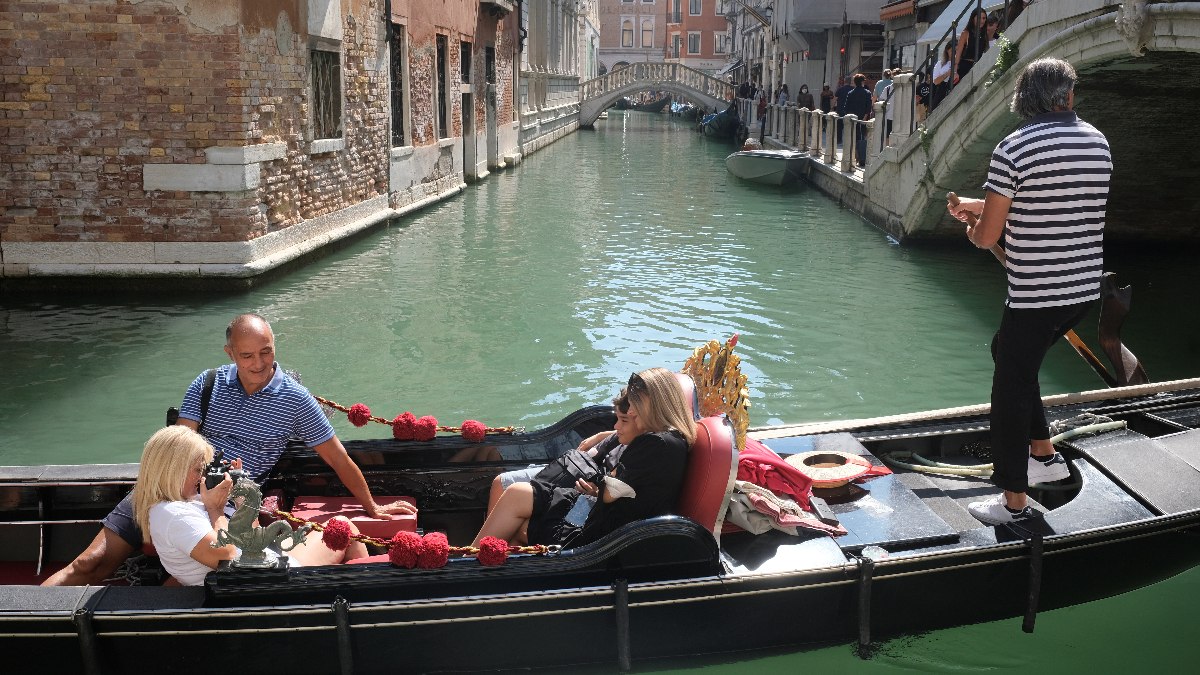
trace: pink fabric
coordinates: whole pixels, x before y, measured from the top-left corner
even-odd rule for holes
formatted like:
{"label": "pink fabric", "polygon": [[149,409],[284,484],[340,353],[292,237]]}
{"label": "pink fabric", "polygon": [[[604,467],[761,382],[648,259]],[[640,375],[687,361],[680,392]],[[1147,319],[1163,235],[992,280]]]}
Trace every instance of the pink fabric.
{"label": "pink fabric", "polygon": [[754,494],[748,494],[747,496],[751,505],[756,511],[769,517],[777,524],[784,527],[800,527],[824,532],[836,536],[841,536],[847,534],[845,528],[839,525],[835,526],[824,523],[815,517],[803,516],[786,511],[780,509],[778,504],[760,495]]}
{"label": "pink fabric", "polygon": [[737,479],[756,484],[777,493],[789,496],[808,512],[812,510],[809,498],[811,492],[812,480],[806,476],[765,445],[753,438],[747,437],[744,450],[739,453]]}

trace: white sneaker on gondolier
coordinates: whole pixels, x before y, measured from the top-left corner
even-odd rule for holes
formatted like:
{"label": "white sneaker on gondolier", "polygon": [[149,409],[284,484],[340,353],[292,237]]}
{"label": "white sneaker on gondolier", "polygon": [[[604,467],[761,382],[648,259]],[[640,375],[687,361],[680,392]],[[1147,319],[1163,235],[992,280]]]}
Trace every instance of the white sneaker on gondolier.
{"label": "white sneaker on gondolier", "polygon": [[1041,518],[1042,514],[1028,505],[1016,513],[1007,507],[1003,492],[984,501],[968,503],[968,510],[974,517],[982,522],[993,525],[998,525],[1031,520]]}
{"label": "white sneaker on gondolier", "polygon": [[1045,461],[1033,456],[1029,456],[1027,474],[1027,484],[1032,485],[1043,483],[1048,483],[1068,478],[1070,474],[1069,467],[1064,457],[1057,451]]}

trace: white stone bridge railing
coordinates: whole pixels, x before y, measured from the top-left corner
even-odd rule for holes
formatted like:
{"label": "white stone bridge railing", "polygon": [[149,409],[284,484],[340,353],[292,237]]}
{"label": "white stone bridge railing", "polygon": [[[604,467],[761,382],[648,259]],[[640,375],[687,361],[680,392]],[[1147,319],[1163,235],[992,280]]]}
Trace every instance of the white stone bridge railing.
{"label": "white stone bridge railing", "polygon": [[580,83],[580,123],[585,126],[590,125],[600,113],[621,97],[636,91],[650,89],[668,91],[687,97],[712,110],[727,105],[733,99],[733,84],[677,63],[636,63]]}

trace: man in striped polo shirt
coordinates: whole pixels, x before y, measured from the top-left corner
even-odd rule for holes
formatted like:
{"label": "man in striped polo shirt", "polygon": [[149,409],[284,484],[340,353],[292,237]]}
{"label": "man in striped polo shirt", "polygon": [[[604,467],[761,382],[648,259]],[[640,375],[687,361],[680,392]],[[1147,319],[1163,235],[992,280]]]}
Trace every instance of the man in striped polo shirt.
{"label": "man in striped polo shirt", "polygon": [[[375,503],[361,470],[350,458],[311,393],[283,371],[275,360],[274,335],[267,321],[257,314],[242,314],[227,326],[225,351],[234,363],[217,368],[207,409],[202,417],[200,410],[205,373],[196,378],[185,393],[177,423],[199,432],[229,460],[240,460],[245,473],[258,483],[271,470],[291,438],[297,438],[311,448],[329,465],[371,518],[386,518],[393,513],[416,513],[415,507],[403,501],[381,506]],[[97,584],[111,577],[123,561],[143,544],[142,534],[133,520],[132,500],[128,496],[102,521],[103,527],[85,551],[64,568],[47,579],[42,585],[72,585]]]}
{"label": "man in striped polo shirt", "polygon": [[995,482],[1004,492],[991,499],[968,505],[973,516],[988,524],[1001,524],[1041,516],[1027,504],[1027,485],[1065,479],[1070,475],[1065,459],[1053,449],[1040,396],[1038,372],[1049,347],[1082,319],[1099,295],[1103,266],[1103,234],[1112,163],[1109,147],[1104,135],[1073,112],[1076,72],[1068,62],[1046,57],[1030,64],[1018,77],[1010,108],[1026,122],[997,145],[990,161],[984,199],[964,199],[949,211],[965,223],[979,219],[965,231],[970,241],[980,248],[994,248],[1003,237],[1003,256],[1007,273],[1007,296],[1001,325],[991,344],[995,364],[991,397],[991,437]]}

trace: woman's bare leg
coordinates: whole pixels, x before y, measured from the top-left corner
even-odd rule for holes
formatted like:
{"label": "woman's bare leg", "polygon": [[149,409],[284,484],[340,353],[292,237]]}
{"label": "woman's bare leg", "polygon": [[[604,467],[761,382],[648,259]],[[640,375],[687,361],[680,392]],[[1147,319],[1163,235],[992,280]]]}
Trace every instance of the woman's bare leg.
{"label": "woman's bare leg", "polygon": [[506,489],[488,516],[480,531],[471,546],[478,546],[479,541],[486,536],[494,536],[511,542],[526,531],[528,521],[532,514],[533,500],[532,486],[528,483],[515,483]]}

